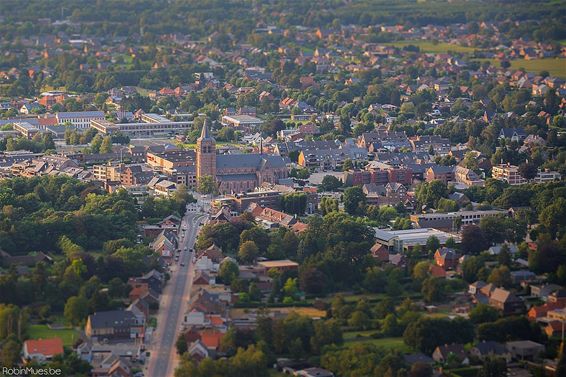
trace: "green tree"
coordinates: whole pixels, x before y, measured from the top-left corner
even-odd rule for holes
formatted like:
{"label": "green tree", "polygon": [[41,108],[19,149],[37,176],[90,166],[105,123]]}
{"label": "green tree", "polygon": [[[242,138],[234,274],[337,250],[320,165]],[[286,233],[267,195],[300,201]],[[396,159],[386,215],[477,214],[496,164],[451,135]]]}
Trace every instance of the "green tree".
{"label": "green tree", "polygon": [[438,180],[434,180],[430,182],[423,182],[417,186],[416,193],[416,197],[419,203],[427,206],[436,208],[440,199],[448,195],[448,190],[447,185],[443,182]]}
{"label": "green tree", "polygon": [[307,197],[306,193],[302,192],[295,193],[287,194],[281,197],[281,202],[283,211],[292,214],[301,215],[305,213],[307,202]]}
{"label": "green tree", "polygon": [[343,162],[343,166],[342,168],[344,172],[348,171],[353,169],[354,167],[353,163],[351,159],[347,159]]}
{"label": "green tree", "polygon": [[445,282],[440,278],[430,277],[424,281],[422,287],[421,292],[426,302],[430,303],[434,302],[438,302],[446,298],[445,295]]}
{"label": "green tree", "polygon": [[508,244],[504,243],[501,247],[499,254],[498,253],[497,259],[500,265],[504,265],[505,266],[510,267],[511,263],[511,259],[510,250]]}
{"label": "green tree", "polygon": [[478,375],[480,377],[494,377],[505,376],[507,373],[507,369],[506,360],[503,358],[489,357],[484,360],[483,366]]}
{"label": "green tree", "polygon": [[348,325],[360,330],[365,330],[370,328],[371,324],[371,318],[364,312],[360,310],[357,310],[353,312],[348,320]]}
{"label": "green tree", "polygon": [[110,136],[105,136],[100,147],[100,153],[102,154],[107,153],[111,153],[112,151],[112,137]]}
{"label": "green tree", "polygon": [[503,265],[493,269],[488,278],[488,282],[500,287],[504,287],[506,288],[510,287],[512,283],[510,271],[508,267]]}
{"label": "green tree", "polygon": [[224,284],[228,285],[232,284],[230,283],[239,277],[239,269],[237,264],[230,260],[224,260],[220,265],[219,269],[218,276]]}
{"label": "green tree", "polygon": [[336,177],[332,175],[325,175],[322,180],[322,182],[320,186],[319,187],[319,191],[335,191],[342,186],[342,182]]}
{"label": "green tree", "polygon": [[210,176],[202,176],[204,177],[200,177],[198,183],[197,188],[198,186],[198,192],[202,194],[210,194],[217,195],[218,193],[218,186],[216,182],[215,181],[214,177]]}
{"label": "green tree", "polygon": [[74,325],[78,325],[85,320],[88,313],[88,303],[86,299],[82,297],[73,296],[68,299],[65,305],[64,310],[64,315],[66,320],[70,323]]}
{"label": "green tree", "polygon": [[238,257],[242,262],[247,263],[253,263],[259,254],[259,250],[257,246],[254,241],[246,241],[241,244],[241,245],[238,252]]}
{"label": "green tree", "polygon": [[323,216],[331,212],[338,212],[339,208],[339,204],[337,200],[329,197],[322,197],[319,205]]}
{"label": "green tree", "polygon": [[470,311],[469,318],[473,323],[478,324],[489,322],[493,322],[497,320],[500,316],[499,311],[486,304],[478,304]]}
{"label": "green tree", "polygon": [[347,213],[351,215],[357,215],[361,216],[365,213],[366,197],[362,190],[359,186],[347,188],[344,192],[343,199],[344,203],[344,207]]}
{"label": "green tree", "polygon": [[435,236],[431,236],[427,239],[426,243],[426,247],[429,252],[433,253],[440,248],[440,243],[439,239]]}
{"label": "green tree", "polygon": [[176,346],[177,353],[180,355],[182,355],[186,352],[188,351],[188,347],[187,342],[185,338],[184,334],[181,333],[178,337],[175,344]]}

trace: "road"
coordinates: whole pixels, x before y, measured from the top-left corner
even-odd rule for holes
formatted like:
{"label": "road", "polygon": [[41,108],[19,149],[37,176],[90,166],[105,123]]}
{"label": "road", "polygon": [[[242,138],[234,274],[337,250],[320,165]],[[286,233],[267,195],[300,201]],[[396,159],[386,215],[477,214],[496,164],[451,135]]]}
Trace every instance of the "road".
{"label": "road", "polygon": [[171,278],[163,292],[157,318],[157,328],[149,346],[150,354],[146,376],[151,377],[169,377],[174,375],[174,371],[178,363],[178,358],[175,345],[182,323],[184,313],[188,305],[192,283],[193,273],[192,253],[184,250],[193,248],[199,228],[199,224],[205,217],[204,213],[187,211],[181,222],[181,229],[187,227],[185,232],[181,232],[179,246],[182,251],[178,263],[173,264],[173,270]]}

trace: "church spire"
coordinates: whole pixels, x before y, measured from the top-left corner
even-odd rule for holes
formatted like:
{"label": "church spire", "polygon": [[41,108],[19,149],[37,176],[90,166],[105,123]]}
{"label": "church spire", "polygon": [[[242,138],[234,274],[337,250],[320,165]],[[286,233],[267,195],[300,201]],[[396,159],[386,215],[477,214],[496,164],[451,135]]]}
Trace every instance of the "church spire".
{"label": "church spire", "polygon": [[209,123],[208,119],[205,119],[202,129],[200,139],[212,139],[212,137],[209,130]]}

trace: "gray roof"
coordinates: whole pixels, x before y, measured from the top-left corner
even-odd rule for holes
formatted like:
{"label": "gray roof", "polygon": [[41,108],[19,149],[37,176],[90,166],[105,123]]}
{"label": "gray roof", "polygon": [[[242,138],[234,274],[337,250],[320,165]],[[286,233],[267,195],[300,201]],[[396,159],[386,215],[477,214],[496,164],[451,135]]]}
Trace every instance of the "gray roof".
{"label": "gray roof", "polygon": [[263,154],[230,154],[228,155],[218,155],[216,158],[216,165],[217,169],[230,168],[252,167],[258,169],[263,165],[267,167],[276,168],[282,168],[286,166],[285,159],[280,156],[267,155]]}
{"label": "gray roof", "polygon": [[81,111],[79,112],[59,112],[58,111],[57,116],[59,119],[64,118],[90,117],[99,117],[104,118],[104,112],[102,111]]}
{"label": "gray roof", "polygon": [[96,312],[90,316],[90,322],[93,329],[100,328],[105,328],[114,327],[112,328],[129,327],[136,324],[136,319],[133,313],[129,311],[117,310],[110,311]]}
{"label": "gray roof", "polygon": [[209,123],[208,119],[206,119],[203,124],[202,130],[201,131],[201,135],[199,139],[200,140],[209,140],[213,139],[213,138],[210,133],[209,128]]}

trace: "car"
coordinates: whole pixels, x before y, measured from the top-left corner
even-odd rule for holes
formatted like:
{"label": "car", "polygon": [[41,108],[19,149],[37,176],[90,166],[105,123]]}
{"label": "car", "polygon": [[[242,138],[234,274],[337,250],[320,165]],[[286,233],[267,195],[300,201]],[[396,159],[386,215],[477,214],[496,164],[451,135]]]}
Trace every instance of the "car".
{"label": "car", "polygon": [[180,266],[183,267],[185,266],[185,263],[180,263]]}

